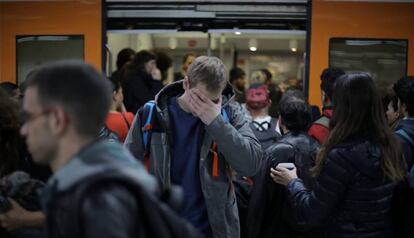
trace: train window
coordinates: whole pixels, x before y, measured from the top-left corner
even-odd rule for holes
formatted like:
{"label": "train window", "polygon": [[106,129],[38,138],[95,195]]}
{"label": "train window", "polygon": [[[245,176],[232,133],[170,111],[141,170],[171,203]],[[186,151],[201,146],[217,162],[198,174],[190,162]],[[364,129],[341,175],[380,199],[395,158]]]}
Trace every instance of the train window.
{"label": "train window", "polygon": [[82,35],[59,36],[53,35],[44,35],[40,36],[16,36],[17,77],[17,83],[20,85],[25,79],[28,73],[34,68],[45,63],[66,59],[77,59],[84,60],[84,36]]}
{"label": "train window", "polygon": [[406,75],[407,69],[407,54],[408,40],[376,39],[361,39],[339,38],[330,38],[329,61],[330,67],[337,67],[349,72],[361,71],[370,73],[376,82],[382,94],[385,94],[391,85],[400,78]]}

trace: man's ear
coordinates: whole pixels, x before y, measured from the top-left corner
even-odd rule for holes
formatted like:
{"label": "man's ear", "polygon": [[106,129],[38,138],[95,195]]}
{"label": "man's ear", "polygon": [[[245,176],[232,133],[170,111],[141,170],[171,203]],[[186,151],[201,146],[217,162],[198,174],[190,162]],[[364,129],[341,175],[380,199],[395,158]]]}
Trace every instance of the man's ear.
{"label": "man's ear", "polygon": [[185,76],[183,80],[183,89],[186,91],[190,88],[188,76]]}
{"label": "man's ear", "polygon": [[322,90],[321,89],[322,101],[324,104],[329,104],[330,102],[330,100],[326,93]]}
{"label": "man's ear", "polygon": [[55,134],[62,134],[66,131],[69,124],[69,117],[67,113],[62,109],[64,108],[56,107],[55,109],[51,111],[50,127],[52,132]]}

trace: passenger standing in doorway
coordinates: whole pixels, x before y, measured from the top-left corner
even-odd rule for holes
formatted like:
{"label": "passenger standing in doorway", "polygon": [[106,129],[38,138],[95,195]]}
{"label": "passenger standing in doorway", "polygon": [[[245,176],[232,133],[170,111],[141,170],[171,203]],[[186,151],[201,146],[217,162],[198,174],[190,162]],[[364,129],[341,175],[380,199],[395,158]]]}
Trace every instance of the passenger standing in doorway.
{"label": "passenger standing in doorway", "polygon": [[[199,56],[190,66],[184,80],[167,86],[157,95],[151,120],[147,107],[140,109],[135,118],[134,123],[126,139],[125,144],[135,157],[146,162],[151,173],[155,175],[161,182],[163,186],[168,187],[174,184],[182,186],[184,194],[184,204],[180,214],[208,237],[223,238],[240,238],[240,231],[236,200],[232,180],[232,168],[241,176],[253,176],[259,169],[262,157],[260,146],[243,114],[239,113],[241,108],[229,102],[234,93],[227,81],[227,75],[225,67],[222,61],[215,57]],[[148,133],[148,128],[151,135],[150,140],[144,145],[145,140],[144,133]],[[145,125],[149,117],[152,124]]]}
{"label": "passenger standing in doorway", "polygon": [[245,103],[245,91],[246,81],[245,77],[246,77],[245,73],[241,68],[237,68],[237,67],[230,70],[230,78],[229,80],[231,85],[232,85],[235,92],[235,101],[241,104]]}
{"label": "passenger standing in doorway", "polygon": [[291,170],[278,166],[270,171],[272,178],[276,183],[286,186],[288,199],[292,207],[291,211],[300,223],[315,226],[323,225],[323,231],[324,237],[336,238],[355,237],[393,237],[393,226],[391,210],[395,185],[406,177],[406,172],[404,168],[398,140],[387,124],[380,97],[374,81],[369,75],[362,73],[343,75],[335,83],[333,94],[333,116],[330,123],[332,129],[326,141],[318,154],[313,172],[316,179],[313,189],[309,190],[302,179],[298,178],[296,167]]}
{"label": "passenger standing in doorway", "polygon": [[124,108],[122,104],[123,104],[123,91],[120,82],[115,78],[111,78],[112,92],[112,103],[108,115],[106,119],[106,125],[112,132],[116,133],[118,137],[120,142],[123,143],[128,133],[130,127],[134,118],[134,114],[130,112],[124,111],[119,112],[117,108]]}
{"label": "passenger standing in doorway", "polygon": [[112,73],[111,78],[116,78],[114,79],[120,80],[122,79],[121,74],[122,71],[125,66],[131,62],[132,62],[133,58],[134,58],[135,52],[133,49],[129,48],[124,48],[118,53],[116,62],[117,70]]}
{"label": "passenger standing in doorway", "polygon": [[156,66],[156,59],[155,55],[148,51],[142,50],[135,55],[133,60],[131,64],[127,65],[122,74],[123,89],[124,97],[124,103],[127,111],[134,113],[149,100],[153,100],[155,96],[163,86],[161,79],[161,74],[159,70]]}
{"label": "passenger standing in doorway", "polygon": [[187,71],[189,67],[193,62],[195,60],[196,56],[194,53],[188,53],[184,55],[181,67],[180,72],[176,72],[174,75],[174,81],[179,81],[183,79],[187,75]]}

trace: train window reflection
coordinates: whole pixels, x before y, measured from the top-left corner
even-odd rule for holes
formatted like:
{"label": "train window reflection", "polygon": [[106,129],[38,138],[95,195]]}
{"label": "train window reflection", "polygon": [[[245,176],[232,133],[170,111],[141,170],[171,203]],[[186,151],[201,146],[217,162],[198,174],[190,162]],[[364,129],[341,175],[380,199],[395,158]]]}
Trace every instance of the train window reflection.
{"label": "train window reflection", "polygon": [[376,81],[381,93],[385,93],[389,87],[391,85],[400,78],[406,75],[407,63],[407,52],[408,40],[372,39],[361,39],[339,38],[330,38],[329,61],[330,67],[338,67],[348,72],[359,71],[368,72]]}
{"label": "train window reflection", "polygon": [[16,36],[17,62],[17,83],[20,85],[25,79],[27,75],[31,70],[40,65],[58,60],[69,59],[77,59],[84,60],[84,36],[80,35],[61,36],[49,35],[43,35],[41,36]]}

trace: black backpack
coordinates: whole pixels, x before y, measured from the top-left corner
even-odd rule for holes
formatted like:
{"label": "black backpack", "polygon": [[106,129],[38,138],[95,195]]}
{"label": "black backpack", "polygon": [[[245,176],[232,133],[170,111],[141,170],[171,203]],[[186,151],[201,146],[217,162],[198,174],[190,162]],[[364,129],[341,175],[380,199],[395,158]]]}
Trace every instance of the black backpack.
{"label": "black backpack", "polygon": [[[253,132],[261,145],[262,149],[264,150],[266,149],[275,143],[281,136],[275,129],[276,129],[277,121],[275,118],[271,118],[271,119],[270,123],[268,122],[259,123],[255,121],[250,122],[250,126]],[[268,129],[265,129],[264,124],[270,124],[267,128]]]}
{"label": "black backpack", "polygon": [[[299,178],[301,178],[305,186],[310,190],[313,188],[314,183],[314,179],[311,175],[310,169],[315,165],[316,156],[318,151],[319,147],[312,147],[311,142],[312,138],[308,138],[306,142],[301,144],[302,147],[300,148],[290,143],[284,142],[293,147],[294,151],[295,151],[292,162],[294,163],[297,169],[297,173]],[[310,225],[300,223],[297,218],[292,211],[293,209],[288,201],[283,208],[282,215],[286,223],[295,231],[300,233],[304,232],[308,232],[310,236],[309,237],[317,236],[317,231],[309,226]]]}
{"label": "black backpack", "polygon": [[[143,237],[150,238],[154,237],[167,238],[200,238],[204,237],[189,223],[178,215],[175,210],[178,210],[181,201],[180,190],[175,187],[167,190],[155,192],[144,188],[136,179],[129,179],[124,176],[109,175],[102,178],[93,177],[87,182],[82,184],[80,188],[76,190],[76,198],[73,202],[81,201],[92,187],[104,185],[110,182],[115,182],[127,187],[135,196],[139,207],[137,223],[138,233],[136,237],[143,238]],[[76,213],[75,217],[79,217],[79,213]]]}

